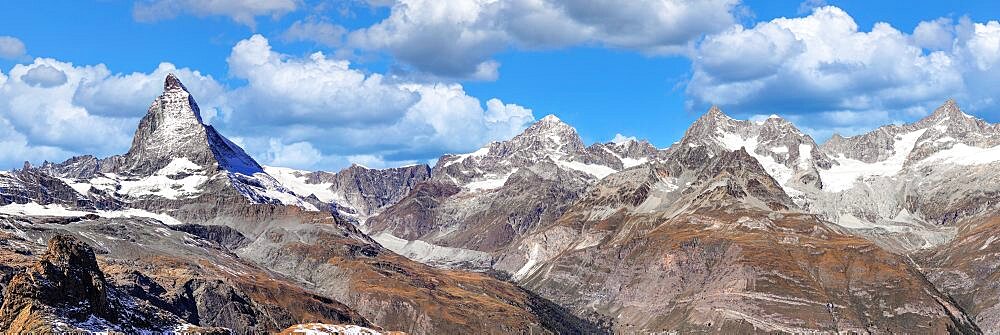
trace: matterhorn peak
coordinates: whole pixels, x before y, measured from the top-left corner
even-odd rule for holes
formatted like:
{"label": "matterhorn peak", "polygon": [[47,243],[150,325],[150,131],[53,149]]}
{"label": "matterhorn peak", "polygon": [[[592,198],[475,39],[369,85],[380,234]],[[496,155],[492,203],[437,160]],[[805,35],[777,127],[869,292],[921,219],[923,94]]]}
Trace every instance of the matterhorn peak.
{"label": "matterhorn peak", "polygon": [[198,123],[202,123],[201,118],[201,110],[194,98],[181,81],[172,73],[168,73],[167,78],[163,80],[163,92],[150,109],[151,113],[156,105],[160,103],[160,111],[169,112],[172,116],[184,119],[194,116]]}
{"label": "matterhorn peak", "polygon": [[168,73],[165,79],[164,83],[164,87],[163,91],[166,92],[172,91],[181,90],[188,93],[187,89],[179,79],[172,73]]}
{"label": "matterhorn peak", "polygon": [[[210,126],[205,125],[202,121],[197,103],[177,76],[171,73],[165,77],[163,93],[154,99],[147,112],[139,124],[129,152],[125,155],[126,161],[123,172],[135,175],[149,175],[165,166],[175,159],[186,158],[200,166],[211,169],[218,167],[227,168],[228,157],[217,157],[224,153],[239,157],[239,161],[253,161],[249,157],[245,157],[241,150],[228,148],[234,146],[220,135]],[[256,164],[247,163],[234,166],[256,166]],[[254,171],[258,169],[248,169]]]}
{"label": "matterhorn peak", "polygon": [[552,114],[548,114],[539,121],[539,122],[544,123],[562,123],[561,119],[556,116],[557,115]]}

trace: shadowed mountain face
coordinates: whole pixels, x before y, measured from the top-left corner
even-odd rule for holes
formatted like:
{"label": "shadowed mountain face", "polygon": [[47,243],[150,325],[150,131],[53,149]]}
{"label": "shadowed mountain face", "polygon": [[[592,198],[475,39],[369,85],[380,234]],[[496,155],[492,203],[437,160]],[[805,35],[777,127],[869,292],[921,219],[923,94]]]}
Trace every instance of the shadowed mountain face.
{"label": "shadowed mountain face", "polygon": [[262,166],[200,118],[197,102],[173,74],[142,120],[127,154],[105,158],[83,157],[0,173],[0,279],[4,290],[0,313],[0,328],[39,333],[84,331],[229,333],[249,334],[319,330],[378,332],[403,331],[413,334],[482,333],[993,333],[998,329],[994,225],[1000,197],[995,172],[1000,160],[1000,128],[965,114],[950,100],[921,122],[883,127],[856,137],[835,137],[821,146],[780,116],[757,121],[733,120],[716,107],[709,110],[670,148],[658,149],[641,140],[585,145],[573,127],[549,115],[508,141],[494,142],[472,153],[441,156],[434,168],[418,165],[379,170],[356,165],[335,173]]}

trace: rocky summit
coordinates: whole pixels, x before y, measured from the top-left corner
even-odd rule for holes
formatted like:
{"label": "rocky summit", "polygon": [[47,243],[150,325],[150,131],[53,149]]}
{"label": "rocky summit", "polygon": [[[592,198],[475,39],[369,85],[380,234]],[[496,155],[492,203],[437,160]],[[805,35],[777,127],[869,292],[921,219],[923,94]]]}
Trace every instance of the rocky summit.
{"label": "rocky summit", "polygon": [[169,75],[138,126],[129,151],[110,157],[83,156],[0,172],[0,330],[11,333],[382,334],[550,334],[745,333],[992,334],[1000,332],[1000,262],[1000,127],[962,112],[956,100],[949,100],[917,123],[888,125],[851,137],[835,135],[821,144],[781,116],[738,121],[714,106],[692,124],[679,141],[664,149],[636,139],[586,145],[574,127],[549,114],[517,135],[470,152],[443,155],[435,163],[376,169],[355,164],[340,171],[307,171],[261,164],[201,118],[199,104],[177,76]]}

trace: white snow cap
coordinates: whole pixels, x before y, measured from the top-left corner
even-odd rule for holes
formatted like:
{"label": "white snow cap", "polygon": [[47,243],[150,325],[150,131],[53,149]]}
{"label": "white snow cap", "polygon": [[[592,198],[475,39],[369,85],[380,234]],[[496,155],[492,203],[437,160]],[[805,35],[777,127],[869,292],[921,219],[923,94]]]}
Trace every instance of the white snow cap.
{"label": "white snow cap", "polygon": [[540,122],[561,122],[561,121],[558,117],[553,114],[548,114],[550,115],[547,115],[540,120]]}

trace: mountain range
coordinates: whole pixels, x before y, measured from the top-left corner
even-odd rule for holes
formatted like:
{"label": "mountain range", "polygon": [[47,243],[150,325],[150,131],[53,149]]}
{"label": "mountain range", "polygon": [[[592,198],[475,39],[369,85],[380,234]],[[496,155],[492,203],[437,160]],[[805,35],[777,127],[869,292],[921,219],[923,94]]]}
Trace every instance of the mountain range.
{"label": "mountain range", "polygon": [[780,116],[751,121],[733,119],[715,106],[695,121],[679,141],[664,149],[638,139],[585,145],[574,128],[550,114],[509,140],[493,142],[471,153],[443,155],[434,164],[374,170],[357,164],[338,172],[306,171],[260,165],[236,144],[202,121],[197,103],[179,79],[170,74],[140,123],[128,153],[101,159],[89,155],[0,173],[0,282],[3,288],[0,328],[15,332],[165,332],[258,334],[303,329],[362,329],[367,332],[398,331],[414,334],[459,333],[1000,333],[1000,237],[1000,177],[1000,127],[963,113],[952,99],[913,124],[888,125],[853,137],[835,136],[821,144]]}

